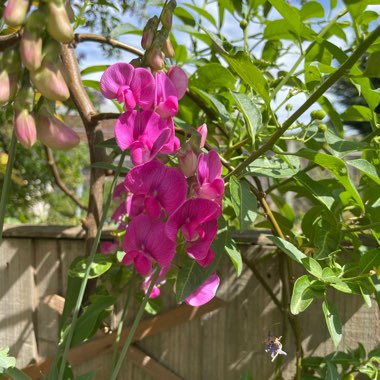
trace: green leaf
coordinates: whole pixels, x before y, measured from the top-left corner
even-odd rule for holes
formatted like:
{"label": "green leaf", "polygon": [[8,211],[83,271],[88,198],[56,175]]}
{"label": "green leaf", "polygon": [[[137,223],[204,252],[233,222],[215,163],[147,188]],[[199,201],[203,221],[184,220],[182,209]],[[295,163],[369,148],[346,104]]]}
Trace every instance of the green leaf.
{"label": "green leaf", "polygon": [[162,308],[162,298],[160,297],[155,297],[157,298],[149,299],[145,307],[145,311],[150,314],[152,315],[156,315]]}
{"label": "green leaf", "polygon": [[340,318],[334,305],[327,299],[325,299],[322,304],[322,308],[325,318],[326,324],[335,347],[339,346],[342,336],[342,326]]}
{"label": "green leaf", "polygon": [[357,203],[364,212],[364,205],[362,200],[356,188],[352,183],[348,175],[348,171],[345,162],[339,158],[323,153],[311,151],[312,150],[303,149],[299,151],[298,150],[297,155],[306,158],[331,172]]}
{"label": "green leaf", "polygon": [[262,116],[260,110],[255,103],[251,100],[249,96],[245,94],[236,92],[231,92],[233,96],[236,101],[238,108],[242,113],[247,127],[247,131],[250,136],[252,140],[252,145],[254,145],[256,132],[261,128],[262,124]]}
{"label": "green leaf", "polygon": [[301,20],[304,20],[312,18],[323,18],[324,16],[324,9],[321,3],[314,1],[311,1],[304,3],[300,11],[300,16]]}
{"label": "green leaf", "polygon": [[250,190],[249,185],[246,181],[237,179],[236,177],[232,176],[229,181],[229,185],[231,196],[232,205],[235,211],[235,213],[239,221],[240,229],[244,231],[245,230],[249,229],[252,224],[255,220],[257,216],[257,200],[253,193]]}
{"label": "green leaf", "polygon": [[310,276],[306,275],[303,275],[296,280],[294,284],[291,300],[290,306],[290,310],[292,314],[296,315],[305,310],[312,303],[314,298],[312,292],[309,291],[310,286],[311,282]]}
{"label": "green leaf", "polygon": [[82,82],[85,87],[88,87],[93,89],[99,92],[100,92],[100,82],[96,80],[83,79]]}
{"label": "green leaf", "polygon": [[379,63],[380,59],[380,51],[376,51],[369,56],[364,74],[368,77],[373,78],[379,78],[380,76],[380,67]]}
{"label": "green leaf", "polygon": [[338,279],[334,271],[329,267],[324,267],[322,273],[322,281],[329,283],[334,282]]}
{"label": "green leaf", "polygon": [[359,170],[370,178],[375,182],[380,185],[380,178],[374,165],[371,164],[371,163],[364,159],[354,159],[356,160],[352,160],[346,161],[347,164],[354,167]]}
{"label": "green leaf", "polygon": [[301,264],[303,264],[302,260],[308,258],[304,253],[299,250],[291,243],[287,241],[276,236],[269,236],[268,238],[280,249],[285,253],[292,259],[297,262]]}
{"label": "green leaf", "polygon": [[225,88],[234,89],[236,79],[229,70],[218,63],[209,63],[198,68],[195,72],[189,79],[189,86],[195,87],[199,88],[203,90],[215,89],[225,87]]}
{"label": "green leaf", "polygon": [[239,249],[236,243],[233,239],[229,238],[226,243],[225,249],[233,264],[235,268],[238,277],[240,276],[242,271],[243,265],[242,257]]}
{"label": "green leaf", "polygon": [[97,146],[107,148],[111,148],[115,150],[121,150],[117,144],[115,138],[110,138],[98,144],[97,145]]}
{"label": "green leaf", "polygon": [[185,9],[179,6],[177,6],[174,11],[174,15],[178,17],[182,21],[186,24],[191,26],[195,26],[196,24],[195,20],[191,13],[189,12]]}
{"label": "green leaf", "polygon": [[343,120],[348,121],[356,121],[360,122],[365,121],[371,121],[372,119],[372,111],[367,107],[359,105],[354,105],[345,110],[342,115],[341,114]]}
{"label": "green leaf", "polygon": [[[91,266],[89,278],[96,278],[100,276],[106,272],[111,268],[112,264],[112,259],[109,257],[102,254],[96,254],[93,262]],[[84,278],[85,270],[86,272],[87,263],[88,259],[81,257],[77,257],[73,262],[68,271],[69,276],[74,277]]]}
{"label": "green leaf", "polygon": [[248,166],[247,171],[250,175],[254,176],[258,176],[262,175],[274,178],[288,178],[296,175],[300,168],[300,162],[298,158],[294,156],[287,156],[278,154],[273,156],[269,158],[265,156],[257,159]]}
{"label": "green leaf", "polygon": [[332,363],[328,361],[326,363],[326,375],[324,379],[327,380],[336,380],[340,378],[336,366]]}
{"label": "green leaf", "polygon": [[330,190],[319,182],[312,179],[306,173],[302,172],[298,172],[294,177],[294,179],[309,191],[310,194],[316,199],[324,206],[325,206],[327,210],[331,210],[331,208],[335,200]]}
{"label": "green leaf", "polygon": [[333,151],[333,154],[341,158],[346,155],[350,153],[363,150],[368,147],[367,143],[359,141],[348,141],[341,138],[329,130],[325,130],[325,138],[327,143]]}
{"label": "green leaf", "polygon": [[266,40],[272,41],[273,40],[289,40],[294,41],[297,39],[296,35],[287,21],[283,19],[277,20],[270,20],[266,21],[266,26],[264,30],[263,37]]}
{"label": "green leaf", "polygon": [[304,267],[309,273],[318,278],[318,279],[322,277],[322,268],[320,264],[314,259],[312,257],[308,257],[308,256],[302,259],[301,260],[301,261]]}
{"label": "green leaf", "polygon": [[359,266],[361,270],[362,273],[369,273],[370,270],[377,270],[380,266],[380,249],[373,249],[364,253],[360,258],[359,262]]}
{"label": "green leaf", "polygon": [[90,372],[83,374],[77,377],[76,376],[74,380],[92,380],[94,379],[96,375],[96,371],[90,371]]}
{"label": "green leaf", "polygon": [[217,27],[216,21],[212,15],[204,9],[188,3],[184,3],[183,5],[191,9],[195,10],[197,14],[207,19],[212,24],[216,27]]}
{"label": "green leaf", "polygon": [[[9,368],[5,370],[5,375],[7,376],[12,380],[31,380],[31,378],[24,373],[24,372],[19,369],[15,368]],[[0,372],[1,374],[1,369]]]}
{"label": "green leaf", "polygon": [[0,374],[4,373],[4,370],[9,369],[7,368],[15,367],[16,363],[16,359],[14,357],[8,356],[9,348],[7,347],[5,348],[1,348],[0,351]]}
{"label": "green leaf", "polygon": [[187,254],[184,258],[182,266],[178,273],[175,288],[176,298],[177,302],[183,302],[187,297],[204,283],[216,269],[219,263],[222,254],[226,252],[226,247],[229,237],[227,225],[226,221],[223,219],[219,220],[220,225],[218,234],[212,245],[212,248],[215,253],[215,260],[207,267],[202,267],[193,259],[191,259]]}
{"label": "green leaf", "polygon": [[90,66],[80,71],[82,76],[89,74],[98,72],[102,72],[106,70],[109,66],[110,65],[93,65],[95,66]]}
{"label": "green leaf", "polygon": [[131,34],[142,35],[142,31],[141,28],[137,28],[137,27],[129,23],[123,23],[119,25],[111,31],[110,36],[112,38],[116,38],[122,35]]}

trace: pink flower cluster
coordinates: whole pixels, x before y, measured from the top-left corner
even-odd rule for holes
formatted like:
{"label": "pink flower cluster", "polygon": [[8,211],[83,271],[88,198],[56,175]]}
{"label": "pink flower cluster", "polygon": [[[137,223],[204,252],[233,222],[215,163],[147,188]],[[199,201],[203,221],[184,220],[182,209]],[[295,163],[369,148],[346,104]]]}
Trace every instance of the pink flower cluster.
{"label": "pink flower cluster", "polygon": [[[200,265],[205,267],[211,264],[215,255],[210,246],[218,231],[218,219],[221,214],[221,203],[224,191],[224,182],[221,177],[222,167],[218,154],[213,151],[206,153],[201,152],[208,131],[205,125],[198,128],[200,146],[191,152],[179,153],[179,168],[167,166],[157,159],[158,154],[174,154],[179,151],[180,141],[175,135],[173,118],[178,111],[178,101],[185,93],[187,86],[187,75],[178,67],[172,67],[167,73],[159,72],[153,76],[150,71],[144,68],[135,68],[127,63],[117,63],[106,70],[101,79],[101,89],[104,96],[124,104],[125,111],[116,122],[115,135],[117,143],[122,150],[129,149],[132,162],[135,166],[115,189],[114,200],[120,204],[111,218],[126,230],[121,246],[125,254],[122,264],[133,265],[138,273],[145,277],[144,286],[146,290],[150,282],[154,263],[160,267],[159,282],[164,279],[176,253],[177,243]],[[202,305],[214,297],[219,283],[219,277],[214,273],[205,283],[186,299],[187,303],[194,306]],[[108,253],[117,250],[117,242],[103,245],[103,251]],[[158,296],[159,288],[154,288],[153,296]]]}

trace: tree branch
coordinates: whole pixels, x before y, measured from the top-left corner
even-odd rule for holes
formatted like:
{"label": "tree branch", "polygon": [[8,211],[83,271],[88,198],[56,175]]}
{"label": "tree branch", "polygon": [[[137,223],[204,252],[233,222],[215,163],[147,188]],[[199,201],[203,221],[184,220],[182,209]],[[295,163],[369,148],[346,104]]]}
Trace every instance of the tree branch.
{"label": "tree branch", "polygon": [[51,149],[44,145],[44,147],[47,159],[47,162],[51,169],[52,173],[53,176],[58,187],[70,198],[82,209],[87,211],[87,208],[81,201],[74,193],[74,192],[67,188],[65,184],[61,178],[52,153]]}
{"label": "tree branch", "polygon": [[10,34],[4,35],[0,35],[0,51],[4,51],[7,48],[14,45],[17,41],[18,42],[21,37],[22,33],[22,31],[21,29],[16,32]]}
{"label": "tree branch", "polygon": [[117,119],[119,118],[121,114],[119,113],[97,113],[93,115],[91,115],[90,119],[92,123],[96,123],[100,121],[106,120]]}
{"label": "tree branch", "polygon": [[134,47],[109,37],[91,33],[81,33],[79,34],[75,34],[74,39],[75,43],[85,42],[87,41],[92,42],[96,42],[109,45],[113,47],[121,49],[137,55],[141,57],[144,56],[144,52]]}

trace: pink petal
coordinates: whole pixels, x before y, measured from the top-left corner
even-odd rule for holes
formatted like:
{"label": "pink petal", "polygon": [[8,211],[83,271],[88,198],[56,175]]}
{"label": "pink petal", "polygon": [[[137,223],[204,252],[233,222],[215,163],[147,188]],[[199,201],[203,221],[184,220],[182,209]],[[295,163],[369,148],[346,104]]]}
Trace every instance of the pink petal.
{"label": "pink petal", "polygon": [[127,63],[116,63],[107,68],[103,74],[100,81],[100,88],[103,95],[107,98],[112,99],[116,98],[120,87],[124,85],[129,85],[132,79],[134,70],[133,66]]}
{"label": "pink petal", "polygon": [[222,170],[222,165],[219,156],[217,152],[213,150],[212,150],[208,153],[209,159],[209,178],[211,183],[214,179],[222,177],[221,176]]}
{"label": "pink petal", "polygon": [[206,267],[211,264],[214,260],[215,256],[215,252],[210,248],[208,252],[206,257],[202,260],[199,260],[197,261],[199,265],[203,266],[201,267]]}
{"label": "pink petal", "polygon": [[151,272],[152,268],[152,263],[150,259],[142,255],[139,255],[135,257],[134,262],[135,267],[137,271],[140,275],[145,276],[149,274]]}
{"label": "pink petal", "polygon": [[114,130],[116,141],[119,147],[123,150],[128,149],[134,140],[133,134],[137,116],[138,116],[138,111],[135,110],[131,112],[126,112],[121,115],[118,119],[115,124]]}
{"label": "pink petal", "polygon": [[175,116],[177,114],[178,110],[178,98],[174,96],[169,96],[165,101],[161,102],[157,107],[155,111],[164,119]]}
{"label": "pink petal", "polygon": [[144,203],[146,212],[147,212],[148,216],[152,218],[152,219],[157,218],[160,216],[161,212],[161,207],[159,203],[156,199],[152,197],[147,197],[149,198],[146,198]]}
{"label": "pink petal", "polygon": [[150,71],[144,68],[136,68],[134,72],[133,78],[131,82],[131,88],[138,105],[144,110],[148,110],[154,102],[155,98],[155,81],[153,76]]}
{"label": "pink petal", "polygon": [[111,242],[101,242],[99,248],[100,253],[105,254],[111,254],[116,252],[118,248],[118,243],[116,239],[115,241]]}
{"label": "pink petal", "polygon": [[200,133],[201,137],[200,148],[203,148],[206,142],[207,135],[208,133],[207,125],[205,123],[203,124],[197,128],[197,132]]}
{"label": "pink petal", "polygon": [[168,72],[167,74],[170,79],[176,88],[177,92],[178,99],[182,98],[186,92],[188,84],[188,79],[186,74],[180,67],[176,66],[172,66]]}
{"label": "pink petal", "polygon": [[184,300],[188,305],[195,306],[201,306],[205,304],[211,300],[215,295],[220,283],[220,278],[214,273],[195,291],[189,296]]}

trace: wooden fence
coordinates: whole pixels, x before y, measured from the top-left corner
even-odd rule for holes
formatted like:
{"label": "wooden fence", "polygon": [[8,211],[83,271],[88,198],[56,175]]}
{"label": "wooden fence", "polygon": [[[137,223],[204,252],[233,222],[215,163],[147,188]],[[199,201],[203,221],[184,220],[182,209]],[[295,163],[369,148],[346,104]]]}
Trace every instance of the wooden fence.
{"label": "wooden fence", "polygon": [[[237,278],[229,260],[224,257],[220,270],[221,286],[216,300],[200,308],[176,305],[170,286],[162,288],[164,306],[161,314],[153,318],[148,314],[140,325],[121,372],[120,379],[137,380],[157,379],[162,380],[184,379],[189,380],[237,380],[244,373],[250,373],[254,379],[263,380],[270,379],[273,374],[275,365],[264,351],[264,341],[269,331],[277,336],[282,334],[282,316],[250,269],[245,267],[241,276]],[[0,347],[9,346],[11,354],[17,357],[17,367],[22,368],[29,366],[25,371],[34,379],[39,379],[49,365],[48,358],[54,355],[57,342],[59,313],[62,308],[68,266],[75,257],[84,253],[83,231],[78,228],[55,226],[8,226],[5,231],[5,238],[0,248]],[[362,342],[368,351],[380,345],[379,311],[376,305],[370,308],[364,305],[360,297],[348,296],[332,291],[330,295],[339,311],[344,325],[342,342],[338,349],[356,348],[358,342]],[[111,346],[115,335],[100,331],[95,338],[70,352],[70,359],[77,374],[87,373],[91,368],[97,371],[96,379],[105,380],[109,377],[112,353]],[[300,316],[305,354],[324,355],[334,350],[325,326],[320,303],[316,302]],[[239,236],[239,243],[245,257],[250,261],[275,249],[264,234],[253,233]],[[276,294],[281,293],[277,260],[270,259],[272,264],[258,264],[256,268]],[[294,346],[290,331],[284,349],[288,354],[285,359],[284,378],[291,379],[294,372]]]}

